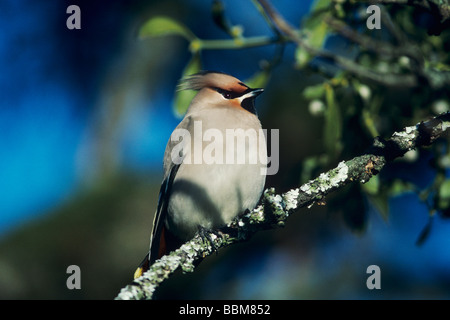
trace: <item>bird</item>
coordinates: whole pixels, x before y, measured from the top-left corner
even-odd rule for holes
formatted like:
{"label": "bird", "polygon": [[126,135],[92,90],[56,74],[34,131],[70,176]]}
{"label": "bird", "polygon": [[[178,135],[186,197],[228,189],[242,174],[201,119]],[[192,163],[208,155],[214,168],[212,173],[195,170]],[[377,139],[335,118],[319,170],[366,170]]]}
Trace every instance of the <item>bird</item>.
{"label": "bird", "polygon": [[[213,231],[230,223],[234,218],[255,207],[260,199],[265,185],[267,164],[267,153],[265,135],[258,135],[257,141],[250,139],[251,132],[262,133],[262,126],[257,114],[254,101],[264,90],[260,88],[255,89],[251,88],[238,79],[228,74],[215,71],[202,71],[181,79],[177,90],[197,90],[182,120],[174,130],[166,146],[163,163],[164,172],[151,234],[149,251],[135,272],[134,278],[138,278],[160,257],[180,247],[182,243],[191,239],[201,231]],[[213,133],[216,148],[212,155],[217,157],[215,162],[207,159],[205,141],[197,141],[206,132]],[[252,156],[250,150],[257,150],[257,162]],[[244,161],[235,160],[244,154]],[[233,132],[233,144],[229,139]],[[200,127],[203,132],[196,132]]]}

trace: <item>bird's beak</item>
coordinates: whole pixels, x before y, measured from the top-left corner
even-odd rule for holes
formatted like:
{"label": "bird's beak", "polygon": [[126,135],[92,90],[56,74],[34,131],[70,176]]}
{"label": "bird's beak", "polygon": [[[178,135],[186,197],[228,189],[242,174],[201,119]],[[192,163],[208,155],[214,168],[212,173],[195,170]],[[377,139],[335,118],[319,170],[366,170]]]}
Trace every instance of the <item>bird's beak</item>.
{"label": "bird's beak", "polygon": [[241,102],[242,101],[248,98],[252,98],[252,100],[262,93],[264,90],[265,89],[258,88],[256,89],[248,89],[246,93],[240,97]]}
{"label": "bird's beak", "polygon": [[255,89],[253,89],[249,92],[251,93],[253,97],[255,97],[261,94],[264,90],[265,89],[259,88]]}

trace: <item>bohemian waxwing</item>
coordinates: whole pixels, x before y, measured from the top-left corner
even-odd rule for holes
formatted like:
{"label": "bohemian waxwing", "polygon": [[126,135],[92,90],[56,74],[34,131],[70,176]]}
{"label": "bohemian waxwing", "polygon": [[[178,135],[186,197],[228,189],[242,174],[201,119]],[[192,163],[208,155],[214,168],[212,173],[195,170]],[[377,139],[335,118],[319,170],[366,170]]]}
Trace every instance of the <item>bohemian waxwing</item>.
{"label": "bohemian waxwing", "polygon": [[179,90],[194,90],[198,91],[188,108],[186,115],[171,135],[164,154],[164,178],[161,186],[157,208],[154,219],[149,252],[135,273],[135,278],[140,277],[156,259],[169,252],[176,249],[184,242],[191,239],[199,230],[214,230],[231,222],[236,216],[254,208],[260,199],[265,184],[267,163],[267,154],[265,137],[254,106],[254,100],[264,89],[252,89],[239,80],[229,75],[218,72],[205,71],[183,79],[179,86]]}

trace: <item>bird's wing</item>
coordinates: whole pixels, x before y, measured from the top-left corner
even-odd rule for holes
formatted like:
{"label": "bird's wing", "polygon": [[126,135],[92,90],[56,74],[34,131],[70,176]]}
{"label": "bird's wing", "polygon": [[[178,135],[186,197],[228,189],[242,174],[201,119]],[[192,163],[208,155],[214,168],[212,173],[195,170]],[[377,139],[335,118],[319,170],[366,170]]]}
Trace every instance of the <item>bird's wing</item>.
{"label": "bird's wing", "polygon": [[170,190],[177,172],[181,164],[173,165],[168,175],[163,181],[160,189],[157,207],[154,218],[152,231],[150,241],[150,247],[149,251],[135,272],[134,277],[135,279],[141,276],[144,272],[148,270],[149,266],[165,252],[165,246],[166,248],[164,233],[164,223],[167,212],[167,208],[169,200]]}
{"label": "bird's wing", "polygon": [[151,237],[149,255],[148,259],[150,264],[154,262],[158,258],[159,258],[164,251],[165,247],[163,231],[171,190],[173,183],[174,179],[181,164],[177,164],[172,166],[167,177],[166,177],[161,186],[159,195],[157,208],[154,219],[152,232]]}
{"label": "bird's wing", "polygon": [[[165,177],[161,185],[158,200],[156,212],[154,218],[152,231],[150,241],[150,248],[148,253],[135,272],[134,277],[135,279],[141,276],[146,271],[152,263],[166,252],[165,222],[167,213],[167,209],[170,197],[172,185],[178,171],[185,157],[190,151],[190,144],[183,146],[183,153],[176,163],[171,160],[172,150],[176,144],[174,141],[169,140],[165,153],[164,162]],[[186,117],[178,126],[177,129],[186,129],[192,120],[190,117]],[[183,137],[183,141],[186,142],[184,135],[180,135]]]}

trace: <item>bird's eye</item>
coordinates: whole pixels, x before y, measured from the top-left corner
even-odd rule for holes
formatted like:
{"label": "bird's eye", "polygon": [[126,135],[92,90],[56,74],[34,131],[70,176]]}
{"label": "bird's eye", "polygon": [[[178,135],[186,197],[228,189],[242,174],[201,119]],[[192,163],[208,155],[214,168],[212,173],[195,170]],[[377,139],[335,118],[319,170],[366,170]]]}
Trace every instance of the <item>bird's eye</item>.
{"label": "bird's eye", "polygon": [[215,88],[215,90],[219,93],[226,99],[234,99],[236,96],[233,92],[225,90],[219,88]]}
{"label": "bird's eye", "polygon": [[231,92],[226,91],[221,94],[225,97],[223,98],[230,99],[232,98],[232,96]]}

